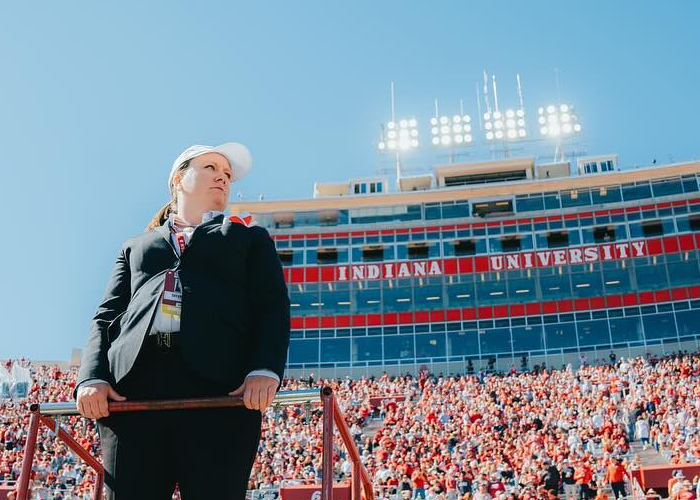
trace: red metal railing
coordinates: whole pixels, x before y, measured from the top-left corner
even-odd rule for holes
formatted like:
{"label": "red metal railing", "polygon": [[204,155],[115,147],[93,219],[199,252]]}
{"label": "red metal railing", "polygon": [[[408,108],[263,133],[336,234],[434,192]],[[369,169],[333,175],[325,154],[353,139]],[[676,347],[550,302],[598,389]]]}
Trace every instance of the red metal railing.
{"label": "red metal railing", "polygon": [[[292,391],[284,391],[277,394],[273,404],[286,405],[321,402],[323,406],[323,431],[322,500],[333,500],[333,426],[336,425],[353,463],[351,479],[352,500],[374,500],[374,495],[369,475],[361,462],[359,453],[340,410],[334,393],[331,387],[325,386],[319,392],[314,390]],[[97,475],[92,500],[101,500],[104,483],[104,469],[100,462],[81,446],[73,437],[60,427],[58,420],[51,417],[79,415],[74,402],[33,404],[30,407],[30,421],[28,434],[19,481],[17,500],[30,500],[30,479],[38,432],[41,424],[45,425],[74,452],[96,471]],[[221,397],[217,398],[196,398],[176,400],[166,400],[109,402],[108,407],[110,413],[141,411],[176,410],[233,407],[243,406],[243,397]]]}

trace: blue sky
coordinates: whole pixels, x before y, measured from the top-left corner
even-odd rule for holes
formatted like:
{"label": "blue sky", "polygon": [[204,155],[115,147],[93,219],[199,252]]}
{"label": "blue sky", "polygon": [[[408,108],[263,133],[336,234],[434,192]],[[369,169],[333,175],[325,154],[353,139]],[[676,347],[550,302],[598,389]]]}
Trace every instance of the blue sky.
{"label": "blue sky", "polygon": [[[700,76],[699,2],[693,1],[441,1],[174,1],[142,1],[99,2],[87,1],[4,2],[0,8],[0,207],[6,223],[0,247],[0,358],[26,356],[36,359],[68,359],[71,348],[82,346],[121,241],[142,231],[151,216],[167,200],[166,181],[171,161],[192,143],[216,144],[233,139],[249,145],[255,161],[252,173],[231,191],[242,191],[245,199],[310,197],[314,181],[374,175],[387,165],[374,153],[379,123],[389,118],[389,84],[395,81],[398,113],[429,118],[437,96],[444,111],[456,110],[461,97],[468,112],[476,116],[475,85],[485,69],[498,77],[501,106],[515,105],[515,73],[522,75],[526,111],[556,99],[554,68],[559,68],[562,99],[576,105],[585,133],[582,146],[591,154],[616,152],[625,166],[699,158]],[[408,158],[411,167],[429,167],[428,158]]]}

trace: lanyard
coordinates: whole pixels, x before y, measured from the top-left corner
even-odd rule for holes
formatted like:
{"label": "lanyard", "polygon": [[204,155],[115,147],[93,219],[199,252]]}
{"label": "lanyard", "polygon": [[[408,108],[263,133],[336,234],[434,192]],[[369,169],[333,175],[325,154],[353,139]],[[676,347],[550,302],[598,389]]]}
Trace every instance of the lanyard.
{"label": "lanyard", "polygon": [[187,244],[185,238],[184,233],[180,232],[176,233],[175,234],[176,240],[177,240],[181,256],[184,252]]}

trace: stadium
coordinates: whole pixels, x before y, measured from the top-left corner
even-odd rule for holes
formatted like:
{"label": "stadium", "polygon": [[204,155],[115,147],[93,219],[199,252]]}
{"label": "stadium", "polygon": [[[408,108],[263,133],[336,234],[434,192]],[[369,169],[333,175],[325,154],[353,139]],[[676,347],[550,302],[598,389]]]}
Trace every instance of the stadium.
{"label": "stadium", "polygon": [[315,183],[313,199],[232,204],[232,211],[247,211],[273,234],[289,288],[293,319],[288,372],[301,375],[312,372],[326,376],[397,374],[427,366],[431,372],[457,373],[484,368],[504,370],[535,365],[557,366],[616,355],[626,357],[697,349],[700,319],[700,275],[697,252],[700,242],[700,199],[697,162],[619,169],[617,155],[603,155],[538,165],[533,158],[509,158],[476,163],[437,165],[430,174],[399,178],[397,193],[390,193],[387,178],[352,179],[342,183]]}
{"label": "stadium", "polygon": [[[354,179],[340,183],[315,183],[313,199],[231,203],[231,213],[248,212],[273,235],[284,271],[292,307],[292,336],[283,391],[332,387],[377,498],[391,500],[406,498],[496,500],[612,498],[613,476],[624,469],[625,498],[695,498],[700,470],[700,400],[698,343],[700,319],[700,193],[697,162],[621,169],[615,154],[541,163],[530,157],[438,165],[429,174],[400,178],[393,193],[385,177]],[[260,448],[249,486],[250,499],[317,499],[323,467],[323,411],[307,404],[268,408]],[[11,499],[20,475],[28,421],[24,395],[30,402],[69,401],[77,368],[35,363],[18,360],[6,364],[0,463],[1,494]],[[93,499],[94,478],[86,467],[45,428],[39,435],[31,483],[33,498]],[[94,422],[70,416],[61,423],[85,450],[96,455],[99,448]],[[333,470],[334,498],[350,498],[351,457],[338,449]]]}
{"label": "stadium", "polygon": [[[392,118],[382,128],[377,150],[392,160],[396,179],[382,175],[313,184],[313,196],[307,199],[238,201],[229,204],[228,211],[265,228],[272,235],[283,270],[291,307],[291,337],[284,380],[276,403],[263,414],[263,435],[247,488],[250,500],[414,500],[608,500],[694,500],[700,496],[700,218],[700,162],[623,166],[616,154],[582,155],[575,148],[581,128],[570,104],[560,103],[537,108],[540,139],[529,139],[518,76],[519,108],[499,111],[494,77],[492,109],[486,84],[478,128],[469,115],[436,115],[429,119],[431,143],[448,157],[415,175],[405,175],[405,159],[418,145],[418,119],[395,119],[392,85]],[[95,458],[101,451],[95,421],[77,417],[72,398],[81,353],[76,349],[69,363],[8,360],[0,370],[0,499],[101,499],[104,470]],[[554,156],[513,154],[531,145],[555,145]],[[192,429],[193,439],[216,440],[216,429]]]}

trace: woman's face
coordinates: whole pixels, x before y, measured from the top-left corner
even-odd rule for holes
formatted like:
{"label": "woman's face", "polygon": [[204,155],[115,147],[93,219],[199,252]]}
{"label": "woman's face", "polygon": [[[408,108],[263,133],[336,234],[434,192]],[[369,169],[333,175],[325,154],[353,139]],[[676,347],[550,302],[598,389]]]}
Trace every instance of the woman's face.
{"label": "woman's face", "polygon": [[207,153],[191,159],[189,167],[183,174],[176,174],[174,182],[179,196],[186,198],[187,202],[206,207],[210,210],[224,210],[228,201],[232,176],[232,170],[226,158],[218,153]]}

